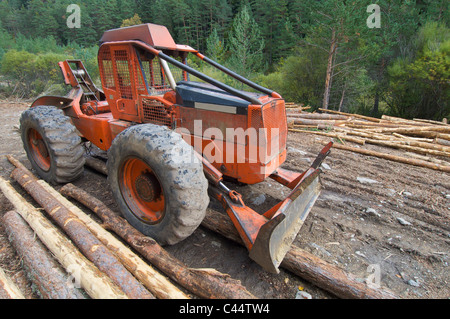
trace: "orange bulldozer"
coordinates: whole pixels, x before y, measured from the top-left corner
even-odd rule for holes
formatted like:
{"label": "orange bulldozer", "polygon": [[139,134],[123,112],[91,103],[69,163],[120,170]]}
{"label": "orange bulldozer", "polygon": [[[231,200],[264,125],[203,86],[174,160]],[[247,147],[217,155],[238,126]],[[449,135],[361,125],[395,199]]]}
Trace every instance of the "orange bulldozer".
{"label": "orange bulldozer", "polygon": [[[324,148],[310,167],[304,172],[294,172],[280,167],[286,159],[287,125],[284,99],[277,93],[248,80],[205,56],[189,46],[176,44],[166,27],[153,24],[144,24],[107,31],[103,34],[98,54],[98,63],[102,87],[96,87],[81,60],[67,60],[59,63],[66,84],[72,87],[66,96],[41,96],[21,115],[21,132],[25,150],[33,167],[41,177],[51,183],[66,183],[81,177],[85,161],[84,143],[89,142],[108,153],[108,182],[121,213],[133,227],[163,244],[174,244],[188,237],[202,222],[211,197],[220,201],[248,249],[250,257],[268,271],[275,273],[320,193],[320,165],[330,151],[331,143]],[[270,178],[290,189],[289,196],[262,214],[247,206],[239,193],[230,188],[233,182],[248,184],[259,183]],[[193,55],[251,89],[242,91],[214,79],[188,65],[188,55]]]}

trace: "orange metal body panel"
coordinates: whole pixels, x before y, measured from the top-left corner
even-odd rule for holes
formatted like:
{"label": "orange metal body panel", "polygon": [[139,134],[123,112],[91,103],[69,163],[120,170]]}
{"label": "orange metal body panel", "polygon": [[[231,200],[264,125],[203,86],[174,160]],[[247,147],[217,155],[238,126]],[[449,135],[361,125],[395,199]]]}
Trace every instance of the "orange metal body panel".
{"label": "orange metal body panel", "polygon": [[[147,51],[151,56],[146,55],[144,51],[151,48],[147,44],[136,41],[120,41],[129,37],[130,30],[124,29],[119,32],[105,33],[102,41],[109,40],[117,42],[107,42],[100,47],[98,57],[99,67],[103,90],[106,101],[81,103],[81,92],[76,93],[71,107],[65,110],[66,114],[72,118],[81,135],[103,150],[107,150],[118,133],[133,123],[152,123],[182,130],[185,139],[200,154],[224,175],[248,184],[260,183],[273,173],[286,159],[286,146],[287,126],[283,99],[266,96],[260,97],[262,105],[249,105],[247,114],[231,114],[177,105],[175,91],[165,89],[157,95],[150,95],[144,84],[144,75],[141,70],[142,64],[147,62],[150,69],[146,79],[154,87],[158,88],[158,81],[166,81],[164,71],[158,64],[159,70],[154,69],[153,61],[158,51],[154,49]],[[169,38],[165,44],[160,36],[166,32],[165,28],[151,28],[150,32],[143,30],[150,26],[145,25],[133,30],[142,32],[137,38],[147,39],[147,43],[173,49],[176,48]],[[66,84],[75,86],[77,82],[70,70],[69,64],[65,61],[60,63]],[[244,131],[243,140],[228,132],[228,130]],[[257,140],[250,139],[252,128],[256,130]],[[222,136],[211,135],[210,128],[215,128]],[[135,49],[137,44],[145,50],[140,53]],[[201,120],[201,128],[196,127],[197,120]]]}

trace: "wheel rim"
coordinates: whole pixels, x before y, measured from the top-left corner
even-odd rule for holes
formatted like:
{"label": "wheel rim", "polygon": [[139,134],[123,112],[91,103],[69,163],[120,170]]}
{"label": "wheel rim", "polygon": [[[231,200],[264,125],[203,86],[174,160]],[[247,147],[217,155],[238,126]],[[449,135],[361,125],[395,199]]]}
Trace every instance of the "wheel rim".
{"label": "wheel rim", "polygon": [[165,199],[162,187],[158,178],[151,168],[143,161],[137,158],[132,157],[125,160],[122,165],[119,171],[119,183],[121,192],[124,199],[133,214],[143,222],[150,224],[156,224],[162,221],[164,215]]}
{"label": "wheel rim", "polygon": [[28,134],[28,142],[29,148],[31,152],[32,157],[35,162],[42,170],[47,171],[50,169],[50,164],[51,164],[49,151],[45,142],[41,135],[37,130],[33,129],[29,129]]}

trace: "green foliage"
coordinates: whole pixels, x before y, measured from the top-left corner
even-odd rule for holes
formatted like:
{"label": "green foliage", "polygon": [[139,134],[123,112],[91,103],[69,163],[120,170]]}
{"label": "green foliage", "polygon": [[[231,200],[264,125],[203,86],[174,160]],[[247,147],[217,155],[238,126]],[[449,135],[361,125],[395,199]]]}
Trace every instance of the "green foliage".
{"label": "green foliage", "polygon": [[121,26],[119,27],[125,27],[142,24],[142,23],[141,19],[137,13],[133,15],[135,16],[128,19],[123,20]]}
{"label": "green foliage", "polygon": [[257,24],[251,15],[251,11],[247,5],[244,5],[234,19],[232,25],[232,29],[230,34],[228,47],[230,54],[227,63],[236,72],[246,77],[250,76],[254,72],[262,69],[263,65],[263,56],[264,40],[261,35]]}
{"label": "green foliage", "polygon": [[[278,92],[287,100],[311,105],[316,108],[323,104],[329,57],[332,62],[329,95],[329,107],[376,116],[385,113],[406,117],[419,117],[439,119],[450,116],[449,104],[449,2],[445,0],[398,1],[388,0],[355,0],[351,2],[336,0],[307,1],[303,0],[97,0],[78,2],[81,10],[81,28],[68,28],[65,21],[71,13],[65,10],[74,0],[0,0],[0,92],[22,96],[37,95],[51,87],[63,88],[57,62],[71,57],[82,60],[94,81],[99,84],[97,61],[98,41],[105,30],[140,23],[155,23],[167,26],[176,43],[189,45],[236,72]],[[208,75],[240,89],[245,89],[234,80],[199,60],[193,59],[189,62]],[[381,7],[381,28],[367,28],[366,21],[368,17],[367,6],[375,3]],[[331,41],[335,41],[336,51],[332,50]]]}
{"label": "green foliage", "polygon": [[323,58],[324,54],[321,50],[307,47],[302,47],[297,49],[295,54],[288,57],[280,63],[276,71],[261,78],[261,80],[264,85],[273,89],[282,95],[286,100],[313,105],[320,105],[323,89],[322,85],[325,72],[325,66],[317,63]]}
{"label": "green foliage", "polygon": [[219,36],[216,28],[213,29],[213,30],[206,40],[206,54],[207,54],[209,58],[220,63],[223,63],[224,59],[225,51],[225,49],[223,41]]}
{"label": "green foliage", "polygon": [[15,94],[24,97],[30,97],[38,95],[55,84],[61,83],[61,73],[58,64],[59,61],[64,60],[68,56],[55,53],[34,54],[24,51],[17,51],[13,49],[4,54],[1,65],[1,73],[4,75],[8,85],[4,93]]}
{"label": "green foliage", "polygon": [[412,117],[425,118],[440,120],[444,117],[449,117],[450,113],[450,107],[448,102],[450,98],[450,86],[449,82],[450,74],[450,31],[444,24],[433,22],[425,24],[420,30],[419,29],[414,56],[399,58],[388,68],[388,73],[390,78],[389,87],[389,102],[391,106],[391,111],[394,115],[412,118]]}

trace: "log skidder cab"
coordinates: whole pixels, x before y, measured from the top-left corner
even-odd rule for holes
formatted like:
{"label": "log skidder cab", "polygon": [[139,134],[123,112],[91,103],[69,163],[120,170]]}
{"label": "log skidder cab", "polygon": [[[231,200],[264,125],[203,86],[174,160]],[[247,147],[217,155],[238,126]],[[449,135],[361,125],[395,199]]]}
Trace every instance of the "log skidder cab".
{"label": "log skidder cab", "polygon": [[[284,101],[278,93],[254,83],[219,64],[189,46],[176,44],[165,26],[144,24],[106,31],[101,38],[98,59],[102,88],[96,87],[80,60],[67,60],[59,63],[66,84],[72,87],[67,96],[41,96],[21,116],[22,139],[30,162],[42,178],[52,183],[68,183],[81,175],[84,163],[82,143],[87,141],[108,152],[108,180],[114,197],[122,214],[138,230],[164,244],[173,244],[189,236],[203,220],[210,196],[220,201],[249,251],[250,257],[268,271],[275,273],[320,193],[319,167],[330,151],[331,143],[320,152],[311,167],[303,172],[294,172],[280,167],[286,159],[287,126]],[[269,177],[292,190],[288,196],[262,215],[246,205],[239,193],[225,185],[224,179],[247,184],[260,183]],[[238,90],[198,71],[187,64],[188,55],[193,55],[251,89],[247,91]]]}

